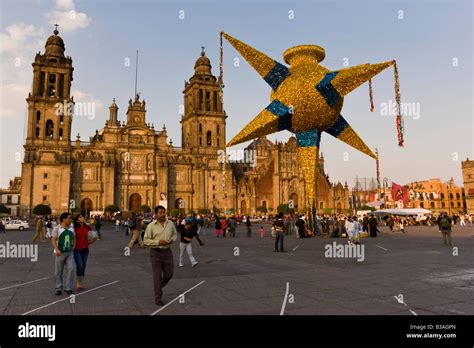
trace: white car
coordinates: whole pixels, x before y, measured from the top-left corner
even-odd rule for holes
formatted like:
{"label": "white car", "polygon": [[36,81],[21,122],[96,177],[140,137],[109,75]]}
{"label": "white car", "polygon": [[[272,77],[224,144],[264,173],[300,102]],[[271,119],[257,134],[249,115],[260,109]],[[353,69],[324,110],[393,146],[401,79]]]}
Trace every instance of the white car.
{"label": "white car", "polygon": [[28,222],[26,222],[19,220],[10,220],[4,222],[5,228],[5,230],[18,230],[22,231],[29,228],[30,227]]}

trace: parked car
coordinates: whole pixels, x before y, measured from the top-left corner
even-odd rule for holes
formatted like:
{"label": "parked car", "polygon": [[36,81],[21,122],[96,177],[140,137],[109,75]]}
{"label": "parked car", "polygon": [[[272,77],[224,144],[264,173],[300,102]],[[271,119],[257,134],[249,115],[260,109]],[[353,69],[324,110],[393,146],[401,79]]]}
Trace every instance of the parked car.
{"label": "parked car", "polygon": [[10,220],[8,221],[4,221],[5,229],[8,230],[18,230],[22,231],[29,228],[30,227],[29,223],[24,221],[18,220]]}

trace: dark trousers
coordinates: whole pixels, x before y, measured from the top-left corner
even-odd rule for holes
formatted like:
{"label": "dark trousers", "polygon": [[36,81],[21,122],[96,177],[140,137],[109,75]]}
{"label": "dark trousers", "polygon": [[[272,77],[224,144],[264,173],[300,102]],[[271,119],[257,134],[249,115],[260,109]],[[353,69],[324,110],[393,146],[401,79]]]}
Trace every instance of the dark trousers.
{"label": "dark trousers", "polygon": [[82,280],[85,274],[86,264],[87,266],[87,261],[89,253],[89,248],[84,248],[86,249],[76,250],[74,252],[74,257],[76,265],[77,270],[76,274],[78,280]]}
{"label": "dark trousers", "polygon": [[162,289],[171,279],[173,275],[174,268],[172,251],[169,249],[164,250],[152,248],[150,251],[151,262],[152,266],[154,287],[155,297],[155,301],[162,301]]}
{"label": "dark trousers", "polygon": [[234,228],[230,228],[230,236],[235,237],[235,235],[236,229]]}
{"label": "dark trousers", "polygon": [[276,234],[275,243],[275,250],[278,251],[282,252],[284,251],[283,247],[284,233],[278,233]]}
{"label": "dark trousers", "polygon": [[247,237],[251,237],[251,227],[249,226],[247,226]]}
{"label": "dark trousers", "polygon": [[200,246],[201,245],[202,247],[203,243],[200,239],[198,234],[196,234],[195,237],[197,240]]}
{"label": "dark trousers", "polygon": [[370,233],[370,237],[377,237],[377,228],[375,227],[373,228],[369,227]]}

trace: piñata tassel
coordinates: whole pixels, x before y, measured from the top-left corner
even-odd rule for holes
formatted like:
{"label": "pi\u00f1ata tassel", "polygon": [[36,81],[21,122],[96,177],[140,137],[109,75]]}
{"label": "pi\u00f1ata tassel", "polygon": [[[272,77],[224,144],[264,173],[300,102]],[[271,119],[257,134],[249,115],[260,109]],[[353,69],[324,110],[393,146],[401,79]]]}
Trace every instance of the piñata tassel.
{"label": "pi\u00f1ata tassel", "polygon": [[374,103],[373,92],[372,83],[372,79],[370,79],[369,82],[369,87],[370,103],[370,111],[373,112],[374,110]]}
{"label": "pi\u00f1ata tassel", "polygon": [[394,71],[394,83],[395,93],[397,112],[396,121],[397,129],[397,133],[399,145],[401,147],[405,146],[404,145],[404,129],[403,118],[401,112],[402,108],[401,107],[401,100],[399,88],[399,78],[396,60],[393,61]]}
{"label": "pi\u00f1ata tassel", "polygon": [[224,70],[223,65],[223,31],[221,31],[220,34],[220,59],[219,72],[220,72],[218,80],[220,87],[221,96],[222,96],[223,88],[224,88],[223,79]]}

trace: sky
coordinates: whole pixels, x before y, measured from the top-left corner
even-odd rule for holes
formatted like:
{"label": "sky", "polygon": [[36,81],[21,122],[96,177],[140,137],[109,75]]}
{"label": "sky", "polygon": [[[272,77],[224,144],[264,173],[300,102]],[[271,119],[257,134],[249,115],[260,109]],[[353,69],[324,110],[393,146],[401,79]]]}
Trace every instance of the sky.
{"label": "sky", "polygon": [[[471,0],[433,1],[229,1],[195,0],[191,1],[99,0],[0,0],[0,187],[6,187],[10,178],[20,175],[27,114],[26,98],[30,90],[33,76],[31,64],[37,51],[44,52],[44,45],[57,23],[66,47],[65,54],[72,57],[74,69],[72,92],[76,102],[87,102],[94,106],[94,115],[75,117],[72,127],[72,141],[79,132],[83,141],[103,127],[109,113],[108,107],[114,97],[119,108],[119,120],[125,120],[128,101],[134,95],[135,55],[139,50],[138,89],[147,106],[146,122],[152,122],[159,131],[164,123],[175,146],[181,146],[180,109],[184,84],[194,73],[193,67],[203,45],[212,64],[214,76],[219,74],[219,31],[224,31],[283,63],[282,53],[289,47],[301,44],[317,44],[326,50],[326,58],[321,64],[331,70],[367,63],[375,63],[396,59],[399,72],[401,100],[406,106],[404,148],[398,146],[394,115],[386,114],[394,99],[393,69],[387,69],[373,79],[375,111],[370,113],[369,90],[367,82],[345,97],[342,114],[370,148],[380,151],[380,175],[400,184],[434,178],[446,181],[452,177],[462,187],[461,160],[474,157],[473,86],[473,6]],[[227,114],[227,142],[269,104],[270,88],[228,42],[224,41],[224,108]],[[326,172],[333,182],[341,181],[353,186],[355,177],[376,177],[375,160],[324,133],[321,142],[321,151],[324,155]],[[267,137],[271,140],[286,141],[292,133],[285,131]]]}

